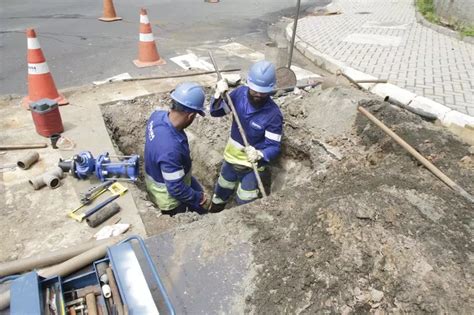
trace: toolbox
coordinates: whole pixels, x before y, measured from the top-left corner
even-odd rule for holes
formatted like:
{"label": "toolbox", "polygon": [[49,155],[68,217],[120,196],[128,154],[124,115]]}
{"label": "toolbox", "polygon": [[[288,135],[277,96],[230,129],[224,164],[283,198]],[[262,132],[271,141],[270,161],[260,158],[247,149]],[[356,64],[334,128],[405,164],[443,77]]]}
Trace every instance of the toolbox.
{"label": "toolbox", "polygon": [[82,314],[97,315],[134,314],[138,315],[147,314],[167,314],[174,315],[175,311],[166,292],[142,238],[136,236],[132,236],[116,245],[109,247],[104,258],[94,262],[89,266],[76,274],[65,277],[56,276],[48,278],[42,278],[36,272],[32,271],[13,281],[11,288],[10,314],[78,315]]}

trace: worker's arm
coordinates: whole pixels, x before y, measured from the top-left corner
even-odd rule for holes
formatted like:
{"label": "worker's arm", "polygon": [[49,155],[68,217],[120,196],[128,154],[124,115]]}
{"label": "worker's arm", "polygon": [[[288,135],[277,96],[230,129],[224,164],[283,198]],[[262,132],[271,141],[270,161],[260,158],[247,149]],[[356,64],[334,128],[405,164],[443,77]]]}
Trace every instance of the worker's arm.
{"label": "worker's arm", "polygon": [[160,162],[160,169],[168,191],[171,196],[184,203],[197,207],[199,207],[203,197],[203,192],[195,190],[189,186],[184,183],[184,179],[185,175],[184,170],[181,165],[177,164],[178,159],[170,154],[169,158],[164,161]]}
{"label": "worker's arm", "polygon": [[283,118],[280,112],[274,116],[265,130],[265,138],[264,147],[261,151],[263,154],[263,161],[269,162],[280,154],[281,150],[281,142],[283,127]]}
{"label": "worker's arm", "polygon": [[[228,86],[226,81],[223,79],[217,83],[214,95],[211,97],[210,104],[210,113],[212,117],[221,117],[227,115],[231,111],[228,105],[225,100],[224,94],[228,92]],[[235,95],[235,90],[229,94],[231,98]]]}

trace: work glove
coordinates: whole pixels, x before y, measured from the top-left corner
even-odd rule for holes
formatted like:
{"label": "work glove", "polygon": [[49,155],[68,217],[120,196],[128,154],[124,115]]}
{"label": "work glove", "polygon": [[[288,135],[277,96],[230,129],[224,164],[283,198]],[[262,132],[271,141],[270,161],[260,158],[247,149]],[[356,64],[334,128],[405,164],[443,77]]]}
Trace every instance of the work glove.
{"label": "work glove", "polygon": [[263,153],[252,146],[246,146],[244,150],[247,155],[247,160],[252,163],[254,163],[258,161],[262,158],[263,158]]}
{"label": "work glove", "polygon": [[227,80],[223,78],[224,79],[219,80],[216,85],[214,94],[214,98],[216,99],[220,98],[223,94],[223,93],[227,92],[229,88],[228,85]]}

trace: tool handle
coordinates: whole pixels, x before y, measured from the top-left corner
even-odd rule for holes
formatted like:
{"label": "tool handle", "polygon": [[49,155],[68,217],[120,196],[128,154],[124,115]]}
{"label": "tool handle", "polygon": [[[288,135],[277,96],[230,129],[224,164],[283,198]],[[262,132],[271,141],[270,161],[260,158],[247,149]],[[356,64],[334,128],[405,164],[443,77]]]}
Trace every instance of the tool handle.
{"label": "tool handle", "polygon": [[[232,100],[228,93],[224,93],[224,97],[225,97],[227,102],[230,107],[238,127],[238,129],[243,140],[245,147],[249,147],[249,143],[244,130],[241,123],[240,118],[239,118]],[[253,170],[257,180],[258,187],[261,192],[263,197],[267,197],[260,175],[258,171],[257,164],[255,163],[251,163]],[[212,63],[214,67],[219,80],[222,78],[221,74],[215,61],[213,55],[211,51],[209,51],[209,55]]]}
{"label": "tool handle", "polygon": [[84,219],[87,218],[107,205],[122,195],[118,194],[113,196],[112,196],[102,202],[91,209],[85,212],[83,217]]}
{"label": "tool handle", "polygon": [[474,199],[472,195],[471,195],[452,180],[434,165],[400,137],[374,116],[359,104],[358,111],[365,115],[368,119],[380,128],[395,141],[407,151],[423,165],[436,176],[448,186],[462,196],[468,200],[472,203],[474,203]]}

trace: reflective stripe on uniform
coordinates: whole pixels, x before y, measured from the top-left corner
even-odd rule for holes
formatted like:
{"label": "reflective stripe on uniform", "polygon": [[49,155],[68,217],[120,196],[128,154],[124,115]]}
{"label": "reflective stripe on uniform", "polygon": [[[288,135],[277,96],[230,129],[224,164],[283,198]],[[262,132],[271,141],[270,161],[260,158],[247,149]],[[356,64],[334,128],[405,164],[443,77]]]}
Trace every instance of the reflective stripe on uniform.
{"label": "reflective stripe on uniform", "polygon": [[[146,187],[150,197],[151,201],[158,206],[160,210],[166,211],[175,209],[182,203],[170,195],[168,191],[165,183],[156,182],[152,177],[145,173],[145,179]],[[189,186],[191,185],[192,174],[190,170],[185,176],[184,183]]]}
{"label": "reflective stripe on uniform", "polygon": [[247,156],[245,152],[243,150],[245,147],[230,137],[224,151],[224,158],[228,163],[233,164],[242,165],[248,167],[252,167],[252,164],[247,160]]}
{"label": "reflective stripe on uniform", "polygon": [[265,131],[265,137],[271,140],[279,142],[281,141],[281,134],[278,134],[267,131]]}
{"label": "reflective stripe on uniform", "polygon": [[258,198],[258,189],[256,190],[249,190],[251,191],[243,190],[239,185],[239,187],[237,190],[237,196],[243,201],[250,201]]}
{"label": "reflective stripe on uniform", "polygon": [[42,62],[44,63],[28,63],[28,74],[31,74],[36,75],[50,73],[49,68],[46,62]]}
{"label": "reflective stripe on uniform", "polygon": [[212,200],[213,203],[216,204],[223,204],[227,202],[225,201],[220,198],[215,194],[214,193]]}
{"label": "reflective stripe on uniform", "polygon": [[225,179],[221,174],[218,179],[218,185],[223,188],[228,189],[232,189],[232,190],[236,187],[237,183],[238,182],[232,182]]}
{"label": "reflective stripe on uniform", "polygon": [[185,176],[184,170],[182,169],[174,172],[172,172],[170,173],[162,171],[162,175],[165,180],[170,181],[176,180],[180,179]]}
{"label": "reflective stripe on uniform", "polygon": [[140,33],[139,36],[139,40],[142,42],[150,42],[154,41],[154,38],[152,33]]}

